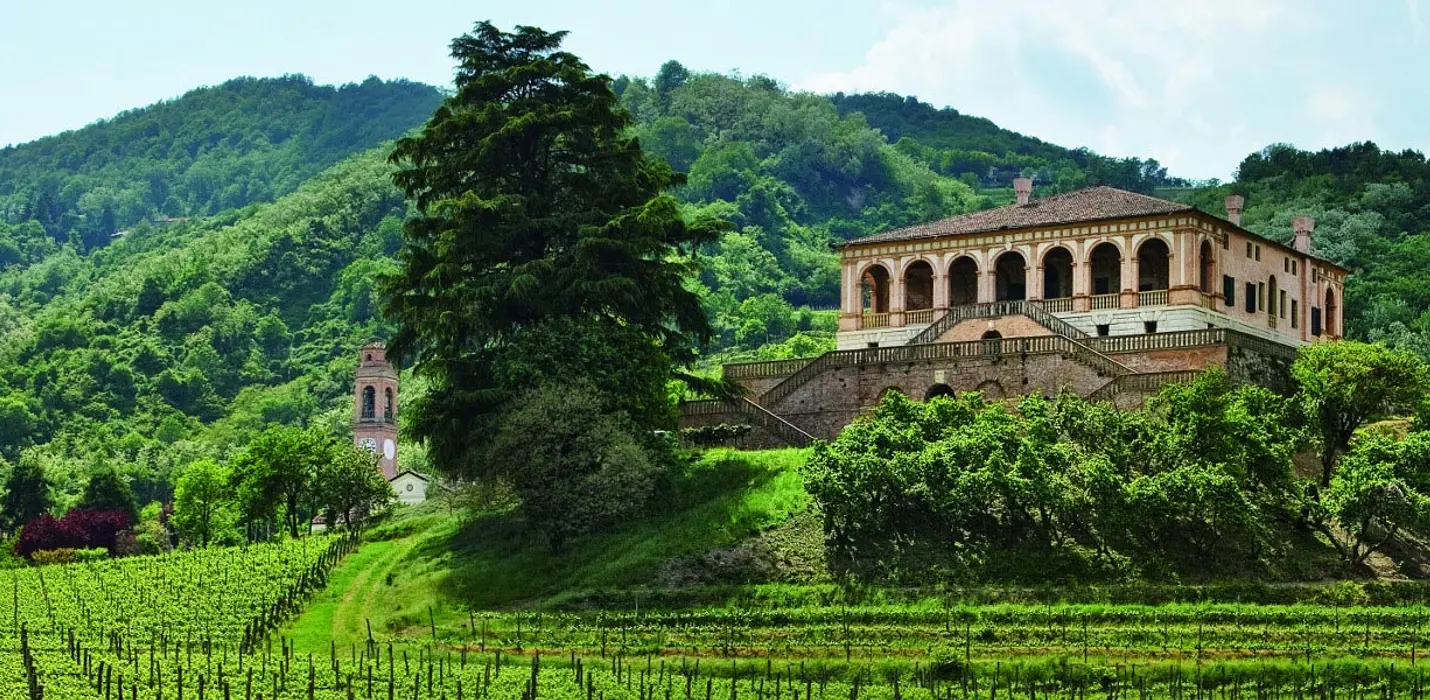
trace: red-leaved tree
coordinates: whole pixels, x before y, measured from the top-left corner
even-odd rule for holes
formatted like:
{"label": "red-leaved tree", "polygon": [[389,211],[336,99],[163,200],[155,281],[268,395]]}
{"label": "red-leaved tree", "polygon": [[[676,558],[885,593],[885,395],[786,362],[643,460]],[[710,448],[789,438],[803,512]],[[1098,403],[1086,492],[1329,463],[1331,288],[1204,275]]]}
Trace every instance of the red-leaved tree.
{"label": "red-leaved tree", "polygon": [[16,554],[27,557],[38,551],[62,549],[102,548],[113,551],[118,532],[127,528],[130,524],[127,514],[118,510],[76,510],[69,511],[61,520],[45,514],[23,525],[15,550]]}

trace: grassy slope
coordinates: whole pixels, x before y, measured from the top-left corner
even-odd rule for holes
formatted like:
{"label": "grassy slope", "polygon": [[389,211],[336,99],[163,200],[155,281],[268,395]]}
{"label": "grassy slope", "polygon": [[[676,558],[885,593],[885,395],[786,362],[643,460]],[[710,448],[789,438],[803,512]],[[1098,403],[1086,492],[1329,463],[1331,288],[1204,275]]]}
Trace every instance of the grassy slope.
{"label": "grassy slope", "polygon": [[519,519],[510,513],[473,516],[438,500],[400,510],[391,521],[369,532],[369,541],[334,572],[327,587],[285,632],[300,651],[325,651],[330,639],[340,647],[365,640],[369,621],[376,636],[424,633],[431,615],[440,628],[465,623],[468,610],[542,603],[562,596],[649,583],[672,561],[731,546],[786,523],[811,503],[796,468],[805,454],[798,449],[747,453],[715,449],[694,464],[678,480],[660,514],[610,533],[578,539],[560,556],[551,554],[541,539],[525,531]]}

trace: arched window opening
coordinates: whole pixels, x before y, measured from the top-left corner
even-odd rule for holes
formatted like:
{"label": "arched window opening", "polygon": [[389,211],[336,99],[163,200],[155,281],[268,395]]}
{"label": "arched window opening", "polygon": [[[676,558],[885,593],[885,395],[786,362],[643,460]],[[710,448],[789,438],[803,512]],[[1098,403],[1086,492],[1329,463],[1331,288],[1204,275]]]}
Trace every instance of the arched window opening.
{"label": "arched window opening", "polygon": [[1002,348],[1001,342],[1002,336],[1000,332],[996,330],[989,330],[981,335],[982,347],[982,354],[987,355],[1000,355]]}
{"label": "arched window opening", "polygon": [[1092,294],[1097,295],[1119,294],[1122,290],[1121,273],[1122,261],[1119,249],[1113,243],[1101,243],[1092,249],[1090,256],[1090,269],[1092,281]]}
{"label": "arched window opening", "polygon": [[366,386],[362,392],[362,400],[361,417],[364,419],[373,419],[375,416],[375,401],[376,395],[375,388],[371,386]]}
{"label": "arched window opening", "polygon": [[369,353],[365,355],[365,361],[367,362],[371,362],[373,361],[373,357],[371,353]]}
{"label": "arched window opening", "polygon": [[925,393],[924,398],[925,402],[936,397],[952,397],[956,396],[956,392],[951,387],[946,384],[939,383],[932,385]]}
{"label": "arched window opening", "polygon": [[997,301],[1016,301],[1026,299],[1026,262],[1022,255],[1016,252],[1010,251],[1000,256],[997,260],[995,266],[995,289]]}
{"label": "arched window opening", "polygon": [[1138,251],[1138,261],[1139,271],[1138,290],[1142,292],[1164,290],[1168,289],[1170,285],[1170,252],[1165,242],[1157,238],[1152,238],[1142,244]]}
{"label": "arched window opening", "polygon": [[1278,315],[1278,291],[1277,280],[1275,276],[1271,275],[1268,282],[1265,305],[1268,315],[1274,317]]}
{"label": "arched window opening", "polygon": [[1214,251],[1210,241],[1203,241],[1200,248],[1200,272],[1199,287],[1203,293],[1210,294],[1214,291],[1215,266]]}
{"label": "arched window opening", "polygon": [[889,285],[890,279],[888,271],[880,265],[873,265],[864,274],[861,285],[862,310],[866,313],[889,313]]}
{"label": "arched window opening", "polygon": [[934,275],[932,267],[928,262],[920,260],[909,265],[906,269],[904,278],[905,284],[905,310],[909,311],[929,309],[933,308]]}
{"label": "arched window opening", "polygon": [[1043,260],[1044,277],[1043,284],[1043,299],[1049,299],[1071,298],[1073,292],[1073,258],[1071,252],[1061,246],[1048,251]]}
{"label": "arched window opening", "polygon": [[949,280],[950,290],[949,302],[951,306],[970,305],[978,302],[978,279],[979,271],[977,263],[971,257],[963,256],[954,261],[949,270]]}
{"label": "arched window opening", "polygon": [[1324,317],[1324,334],[1334,337],[1339,336],[1337,323],[1338,313],[1337,299],[1333,290],[1327,289],[1325,298]]}
{"label": "arched window opening", "polygon": [[391,422],[394,416],[394,408],[393,393],[391,388],[385,388],[384,417],[386,421]]}

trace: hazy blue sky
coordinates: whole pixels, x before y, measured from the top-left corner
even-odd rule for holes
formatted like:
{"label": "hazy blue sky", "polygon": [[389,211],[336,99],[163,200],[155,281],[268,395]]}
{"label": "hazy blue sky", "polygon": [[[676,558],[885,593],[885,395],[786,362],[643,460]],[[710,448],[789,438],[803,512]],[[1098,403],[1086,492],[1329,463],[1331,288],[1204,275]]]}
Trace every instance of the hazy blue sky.
{"label": "hazy blue sky", "polygon": [[1049,141],[1111,154],[1158,158],[1179,176],[1227,178],[1244,155],[1276,140],[1314,148],[1371,138],[1386,148],[1430,149],[1430,2],[1419,0],[981,0],[832,2],[828,0],[707,1],[406,0],[196,2],[148,0],[0,0],[0,144],[28,141],[237,76],[306,73],[322,83],[357,81],[369,75],[444,84],[451,78],[446,43],[479,19],[571,30],[567,46],[601,72],[652,75],[662,61],[675,57],[693,69],[767,74],[799,90],[890,90],[977,115]]}

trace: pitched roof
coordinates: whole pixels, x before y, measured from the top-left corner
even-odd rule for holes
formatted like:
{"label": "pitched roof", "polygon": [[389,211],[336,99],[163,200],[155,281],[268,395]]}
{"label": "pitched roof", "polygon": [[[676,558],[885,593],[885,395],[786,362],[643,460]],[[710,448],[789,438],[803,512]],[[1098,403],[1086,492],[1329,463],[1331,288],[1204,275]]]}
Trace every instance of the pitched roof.
{"label": "pitched roof", "polygon": [[1032,200],[1026,205],[1012,204],[993,209],[968,213],[913,226],[883,232],[849,241],[845,246],[911,240],[1021,228],[1173,213],[1194,210],[1192,206],[1106,186],[1096,186]]}

